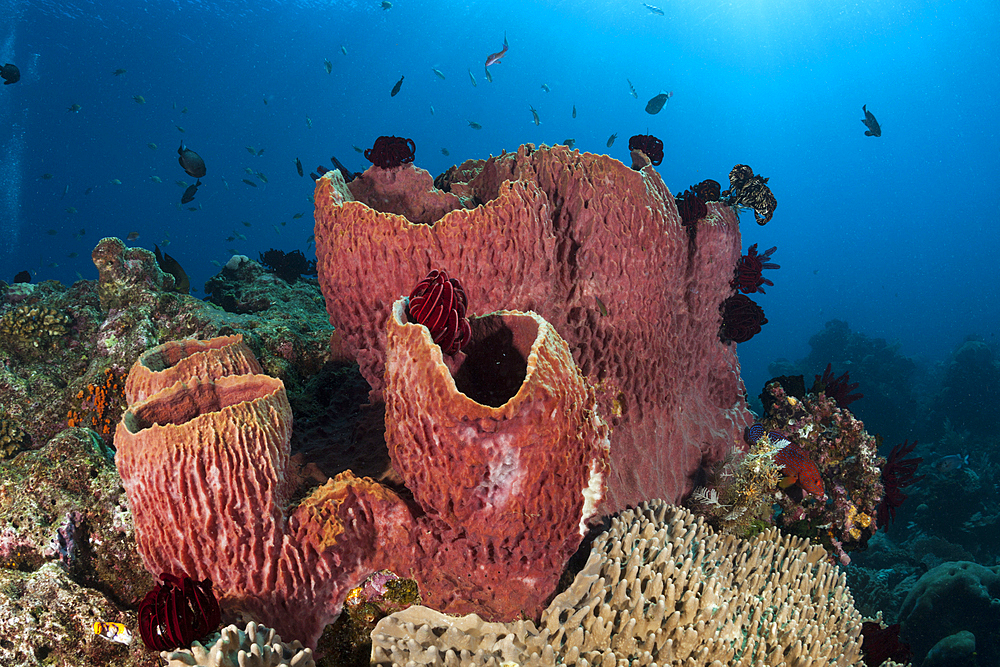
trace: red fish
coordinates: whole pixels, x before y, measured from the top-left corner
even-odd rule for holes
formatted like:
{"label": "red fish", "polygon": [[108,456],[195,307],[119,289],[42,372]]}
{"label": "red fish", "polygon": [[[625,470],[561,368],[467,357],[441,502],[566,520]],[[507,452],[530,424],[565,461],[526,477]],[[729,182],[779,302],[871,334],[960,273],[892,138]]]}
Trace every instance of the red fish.
{"label": "red fish", "polygon": [[818,497],[825,493],[822,479],[818,468],[805,450],[793,443],[789,443],[775,455],[774,459],[776,463],[783,466],[783,471],[786,477],[782,484],[784,486],[797,483],[807,492]]}
{"label": "red fish", "polygon": [[508,44],[506,36],[506,32],[504,38],[503,48],[500,52],[494,53],[488,56],[486,60],[485,67],[488,67],[496,63],[499,63],[506,53],[508,49]]}

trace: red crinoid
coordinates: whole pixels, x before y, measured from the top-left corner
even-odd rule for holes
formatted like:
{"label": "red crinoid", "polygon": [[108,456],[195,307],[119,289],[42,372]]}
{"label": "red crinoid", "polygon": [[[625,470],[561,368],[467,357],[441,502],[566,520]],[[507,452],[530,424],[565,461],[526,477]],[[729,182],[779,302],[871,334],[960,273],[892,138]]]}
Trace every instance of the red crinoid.
{"label": "red crinoid", "polygon": [[720,201],[721,186],[718,182],[712,179],[707,179],[691,188],[702,200],[707,201]]}
{"label": "red crinoid", "polygon": [[649,158],[651,164],[655,166],[661,164],[663,157],[663,142],[659,139],[652,135],[636,135],[629,138],[629,150],[639,150]]}
{"label": "red crinoid", "polygon": [[182,579],[163,572],[159,577],[164,581],[152,589],[139,604],[138,617],[140,634],[148,649],[160,651],[189,646],[194,640],[199,639],[217,629],[221,621],[219,605],[212,591],[212,582],[208,579],[198,582],[186,576]]}
{"label": "red crinoid", "polygon": [[[915,477],[916,469],[922,461],[922,457],[904,458],[911,453],[917,444],[917,441],[909,445],[905,442],[895,446],[890,453],[886,463],[882,468],[882,481],[884,489],[884,495],[877,509],[877,520],[879,528],[888,528],[889,521],[894,521],[896,509],[901,506],[908,496],[901,489],[920,480],[923,476]],[[877,441],[881,443],[881,438],[877,436]]]}
{"label": "red crinoid", "polygon": [[759,292],[765,293],[761,285],[773,286],[773,282],[762,276],[762,269],[780,269],[779,265],[769,262],[772,254],[776,251],[777,247],[772,247],[761,255],[757,255],[757,244],[753,244],[748,250],[747,254],[742,256],[738,261],[735,270],[735,274],[730,284],[733,288],[745,293]]}
{"label": "red crinoid", "polygon": [[850,392],[859,387],[860,383],[850,383],[849,372],[845,371],[841,376],[834,378],[832,371],[832,362],[828,364],[822,375],[814,375],[813,392],[823,391],[828,398],[833,398],[840,408],[845,408],[851,403],[863,397],[862,393],[852,394]]}
{"label": "red crinoid", "polygon": [[861,631],[863,660],[866,667],[878,667],[890,659],[900,664],[905,663],[913,656],[909,645],[902,642],[899,638],[901,625],[897,623],[884,628],[877,622],[863,622]]}
{"label": "red crinoid", "polygon": [[468,300],[464,289],[457,279],[450,278],[444,269],[431,271],[416,287],[410,295],[408,307],[408,317],[410,322],[425,325],[430,331],[432,338],[446,354],[455,354],[471,340],[471,327],[466,314]]}
{"label": "red crinoid", "polygon": [[675,202],[683,226],[688,226],[693,224],[707,215],[708,211],[706,203],[701,197],[690,190],[686,190],[675,197]]}
{"label": "red crinoid", "polygon": [[740,343],[746,342],[761,331],[762,325],[768,323],[763,311],[754,301],[742,294],[736,294],[724,300],[720,307],[722,322],[719,332],[720,339],[725,343],[733,342]]}
{"label": "red crinoid", "polygon": [[404,163],[412,163],[415,156],[415,145],[412,139],[408,139],[392,136],[381,136],[376,139],[373,148],[364,150],[364,156],[376,166],[385,169],[397,167]]}

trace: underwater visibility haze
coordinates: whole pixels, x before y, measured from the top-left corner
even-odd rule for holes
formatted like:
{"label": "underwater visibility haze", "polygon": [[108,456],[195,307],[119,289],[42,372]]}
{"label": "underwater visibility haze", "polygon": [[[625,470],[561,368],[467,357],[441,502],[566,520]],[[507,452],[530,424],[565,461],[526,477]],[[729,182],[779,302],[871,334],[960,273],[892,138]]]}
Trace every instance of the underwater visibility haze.
{"label": "underwater visibility haze", "polygon": [[[883,612],[887,625],[910,619],[914,664],[945,665],[934,651],[963,656],[960,631],[975,634],[979,665],[1000,665],[1000,633],[957,618],[949,622],[947,647],[917,630],[921,576],[944,563],[971,563],[993,599],[1000,598],[1000,492],[998,401],[1000,397],[1000,291],[996,278],[1000,251],[1000,143],[996,111],[1000,94],[1000,4],[986,0],[840,2],[773,0],[541,1],[299,0],[143,2],[0,0],[0,63],[6,84],[0,88],[0,281],[74,283],[99,277],[90,253],[105,236],[169,256],[184,268],[196,299],[234,254],[256,260],[272,248],[317,260],[313,196],[322,169],[365,172],[379,136],[412,139],[413,165],[436,176],[465,161],[516,152],[524,144],[566,147],[632,164],[628,137],[651,134],[663,142],[663,161],[655,168],[674,197],[710,178],[727,190],[734,165],[747,165],[766,181],[778,204],[766,225],[756,224],[754,208],[735,200],[744,255],[753,244],[765,263],[766,294],[750,294],[767,316],[759,334],[734,344],[751,409],[761,414],[763,385],[775,375],[804,375],[806,390],[826,366],[858,383],[854,414],[885,441],[871,451],[889,458],[893,446],[918,440],[922,465],[907,471],[902,453],[880,483],[898,482],[910,497],[893,526],[840,562],[862,613]],[[776,459],[785,472],[801,462],[796,498],[835,494],[832,484],[804,484],[818,454],[784,449]],[[888,637],[881,640],[886,657],[905,655]],[[835,554],[851,527],[823,543]],[[975,495],[962,508],[948,489]],[[786,519],[798,510],[777,502]],[[856,496],[854,515],[868,517]]]}

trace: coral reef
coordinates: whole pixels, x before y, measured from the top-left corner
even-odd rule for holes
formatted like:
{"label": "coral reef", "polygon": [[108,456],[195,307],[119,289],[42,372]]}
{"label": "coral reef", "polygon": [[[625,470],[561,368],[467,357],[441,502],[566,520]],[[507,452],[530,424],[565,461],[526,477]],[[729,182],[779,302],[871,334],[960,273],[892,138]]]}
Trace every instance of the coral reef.
{"label": "coral reef", "polygon": [[275,631],[252,621],[242,631],[233,624],[223,628],[218,639],[206,646],[197,641],[188,649],[161,652],[160,656],[166,661],[166,667],[189,667],[197,665],[204,667],[227,667],[237,665],[241,667],[315,667],[311,649],[305,648],[297,640],[290,643],[284,643]]}
{"label": "coral reef", "polygon": [[819,469],[828,500],[792,493],[781,493],[775,501],[779,508],[775,523],[792,534],[808,537],[827,546],[842,563],[849,563],[848,551],[863,548],[878,526],[876,515],[884,490],[881,478],[881,467],[885,461],[878,456],[876,440],[865,431],[864,425],[848,411],[838,407],[835,401],[824,394],[808,394],[800,399],[787,394],[779,382],[771,381],[765,387],[764,394],[768,395],[769,410],[762,423],[769,430],[778,430],[804,450]]}
{"label": "coral reef", "polygon": [[22,305],[5,313],[0,319],[0,346],[23,357],[32,353],[42,356],[52,353],[57,347],[56,343],[67,334],[72,320],[70,316],[55,309],[29,305]]}
{"label": "coral reef", "polygon": [[273,248],[259,255],[260,264],[286,282],[293,285],[302,275],[315,276],[317,272],[315,260],[308,260],[300,250],[295,250],[287,252]]}
{"label": "coral reef", "polygon": [[435,265],[461,277],[476,314],[507,308],[538,311],[568,341],[577,365],[597,388],[599,414],[613,426],[607,511],[656,496],[678,500],[693,488],[693,474],[705,463],[721,458],[750,423],[734,348],[718,341],[719,305],[730,293],[731,270],[741,253],[738,223],[730,207],[712,202],[692,241],[681,224],[672,198],[657,172],[648,165],[634,172],[612,158],[553,147],[522,146],[514,153],[460,165],[450,182],[450,193],[434,189],[430,174],[408,165],[394,170],[371,169],[348,185],[333,172],[317,181],[315,198],[318,269],[330,319],[341,335],[344,352],[356,359],[376,401],[381,397],[389,306]]}
{"label": "coral reef", "polygon": [[26,432],[21,429],[17,422],[2,412],[0,412],[0,459],[6,459],[11,458],[20,451],[28,448],[31,443],[31,438]]}
{"label": "coral reef", "polygon": [[925,573],[910,591],[899,613],[902,626],[901,636],[913,649],[916,664],[920,664],[938,642],[963,630],[973,634],[976,653],[989,661],[983,664],[996,665],[1000,652],[1000,610],[995,600],[1000,596],[1000,566],[986,567],[975,563],[962,561],[945,563]]}
{"label": "coral reef", "polygon": [[1000,356],[994,348],[979,340],[966,340],[955,349],[945,366],[941,389],[933,402],[933,415],[939,426],[947,419],[952,428],[960,432],[966,431],[976,439],[986,438],[1000,431],[1000,412],[995,408],[1000,402]]}
{"label": "coral reef", "polygon": [[538,625],[527,619],[505,624],[485,622],[477,616],[451,617],[421,606],[414,606],[381,620],[372,634],[374,664],[482,665],[513,664],[527,666],[561,664],[620,665],[682,664],[713,667],[767,664],[848,666],[859,664],[861,620],[841,573],[825,560],[824,550],[800,539],[780,536],[774,528],[749,541],[717,534],[688,512],[656,500],[612,519],[610,529],[595,540],[586,564],[566,591],[559,594],[544,612]]}

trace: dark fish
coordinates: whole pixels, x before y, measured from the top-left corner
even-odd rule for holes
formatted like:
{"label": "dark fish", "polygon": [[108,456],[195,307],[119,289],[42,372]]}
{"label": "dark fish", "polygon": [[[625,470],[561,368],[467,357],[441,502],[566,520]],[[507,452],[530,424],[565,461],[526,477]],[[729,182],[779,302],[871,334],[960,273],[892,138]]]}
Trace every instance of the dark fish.
{"label": "dark fish", "polygon": [[492,83],[492,76],[489,71],[488,68],[484,68],[485,76],[486,80],[490,83]]}
{"label": "dark fish", "polygon": [[304,215],[305,214],[300,212],[293,215],[293,219],[299,219],[303,217]]}
{"label": "dark fish", "polygon": [[186,148],[183,141],[178,149],[179,159],[179,163],[187,174],[193,177],[199,178],[206,175],[206,167],[203,159],[195,152]]}
{"label": "dark fish", "polygon": [[468,71],[472,85],[477,88],[477,82],[470,68]]}
{"label": "dark fish", "polygon": [[53,174],[49,173],[45,173],[40,176],[41,180],[50,180],[53,178]]}
{"label": "dark fish", "polygon": [[382,0],[381,5],[382,9],[385,10],[391,9],[393,5],[392,4],[389,0]]}
{"label": "dark fish", "polygon": [[433,73],[441,79],[445,81],[446,77],[440,69],[436,68],[432,68]]}
{"label": "dark fish", "polygon": [[31,283],[31,275],[28,271],[24,270],[15,275],[14,279],[14,283]]}
{"label": "dark fish", "polygon": [[881,137],[881,131],[880,126],[873,114],[866,109],[866,105],[863,105],[863,110],[865,114],[865,118],[861,120],[869,129],[865,131],[865,136],[870,136]]}
{"label": "dark fish", "polygon": [[575,148],[575,138],[568,138],[570,139],[566,139],[561,143],[571,149]]}
{"label": "dark fish", "polygon": [[332,73],[332,62],[325,58],[324,63],[324,67],[328,74]]}
{"label": "dark fish", "polygon": [[20,73],[19,69],[15,64],[8,63],[0,67],[0,78],[4,78],[4,85],[9,85],[18,82],[20,79]]}
{"label": "dark fish", "polygon": [[243,182],[248,185],[254,187],[258,187],[256,183],[248,179],[242,179]]}
{"label": "dark fish", "polygon": [[575,105],[575,103],[572,108],[572,118],[576,119],[577,113]]}
{"label": "dark fish", "polygon": [[154,244],[154,250],[156,259],[160,269],[174,277],[175,281],[172,291],[184,294],[188,294],[190,290],[190,282],[188,276],[178,262],[168,254],[161,252],[157,245]]}
{"label": "dark fish", "polygon": [[53,228],[51,228],[47,230],[47,234],[51,236],[57,235],[59,231]]}
{"label": "dark fish", "polygon": [[184,192],[181,199],[181,204],[185,204],[191,202],[194,198],[197,193],[198,187],[201,185],[200,178],[196,183],[188,187]]}
{"label": "dark fish", "polygon": [[540,121],[538,113],[530,104],[529,107],[533,117],[533,121],[536,126],[540,125]]}
{"label": "dark fish", "polygon": [[258,171],[255,174],[260,180],[266,184],[268,180],[266,176],[263,172]]}
{"label": "dark fish", "polygon": [[629,79],[626,79],[629,86],[630,92],[632,96],[636,99],[638,99],[638,95],[633,85]]}
{"label": "dark fish", "polygon": [[296,158],[295,161],[296,169],[299,176],[304,176],[304,173],[303,168],[301,162],[299,158]]}
{"label": "dark fish", "polygon": [[140,233],[136,231],[133,231],[127,234],[126,240],[131,242],[139,238],[140,237]]}
{"label": "dark fish", "polygon": [[480,130],[482,129],[482,125],[474,121],[469,120],[468,123],[469,127],[475,130]]}
{"label": "dark fish", "polygon": [[127,70],[122,68],[118,68],[120,69],[116,69],[113,73],[113,75],[118,76],[122,75],[127,72]]}
{"label": "dark fish", "polygon": [[363,154],[365,150],[355,145],[352,145],[352,148],[357,152]]}
{"label": "dark fish", "polygon": [[441,151],[442,155],[447,156],[451,155],[450,154],[447,148],[441,148]]}
{"label": "dark fish", "polygon": [[68,112],[78,113],[82,107],[80,104],[75,103],[70,105],[67,109]]}
{"label": "dark fish", "polygon": [[145,100],[143,96],[139,95],[136,95],[132,97],[134,101],[139,104],[145,104]]}
{"label": "dark fish", "polygon": [[658,7],[643,3],[643,6],[647,8],[651,13],[661,16],[664,16],[664,11]]}
{"label": "dark fish", "polygon": [[397,95],[400,90],[404,77],[402,74],[400,79],[394,86],[391,91],[390,96],[393,97]]}
{"label": "dark fish", "polygon": [[658,95],[649,100],[645,108],[645,111],[650,114],[654,115],[660,112],[667,100],[672,96],[672,92],[661,91]]}

